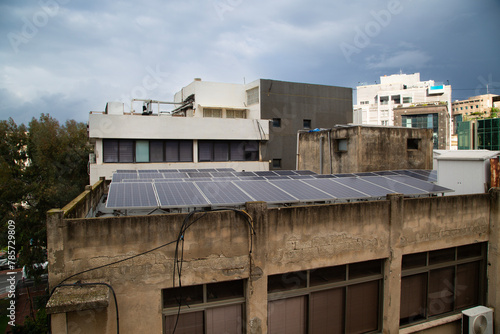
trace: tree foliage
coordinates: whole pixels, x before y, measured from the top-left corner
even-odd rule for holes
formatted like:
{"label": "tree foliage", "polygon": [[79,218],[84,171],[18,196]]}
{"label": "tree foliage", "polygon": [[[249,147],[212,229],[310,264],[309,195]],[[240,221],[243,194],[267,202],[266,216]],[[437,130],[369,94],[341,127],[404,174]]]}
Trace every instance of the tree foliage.
{"label": "tree foliage", "polygon": [[42,114],[39,119],[33,118],[28,127],[22,124],[18,126],[12,119],[5,121],[0,121],[0,134],[1,138],[0,149],[0,211],[2,227],[2,249],[7,245],[6,231],[8,220],[14,220],[16,228],[16,250],[19,255],[19,265],[32,268],[31,264],[44,262],[46,242],[46,212],[52,208],[61,208],[80,193],[88,182],[87,166],[88,156],[91,150],[87,137],[86,124],[71,120],[62,125],[55,119],[48,115]]}

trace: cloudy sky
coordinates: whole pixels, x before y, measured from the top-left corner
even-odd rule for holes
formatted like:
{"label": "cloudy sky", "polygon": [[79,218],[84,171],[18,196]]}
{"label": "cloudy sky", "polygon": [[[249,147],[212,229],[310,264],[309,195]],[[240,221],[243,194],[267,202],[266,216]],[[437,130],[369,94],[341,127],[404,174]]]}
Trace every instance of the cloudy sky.
{"label": "cloudy sky", "polygon": [[261,78],[350,87],[354,88],[360,83],[373,84],[386,74],[421,72],[421,79],[452,84],[453,99],[462,99],[487,92],[500,93],[500,0],[354,0],[348,1],[306,0],[183,0],[107,1],[44,0],[30,1],[0,0],[0,119],[12,118],[18,123],[26,123],[43,113],[48,113],[62,122],[68,119],[87,122],[89,111],[103,111],[107,101],[130,101],[131,97],[172,100],[174,94],[198,76],[206,81],[241,83]]}

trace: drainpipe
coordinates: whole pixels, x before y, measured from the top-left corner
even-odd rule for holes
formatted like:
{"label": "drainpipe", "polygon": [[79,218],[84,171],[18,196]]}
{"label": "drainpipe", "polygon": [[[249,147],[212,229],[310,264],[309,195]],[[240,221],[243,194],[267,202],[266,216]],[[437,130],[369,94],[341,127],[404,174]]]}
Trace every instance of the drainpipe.
{"label": "drainpipe", "polygon": [[320,163],[319,161],[320,165],[320,174],[323,174],[323,144],[324,136],[321,136],[320,139]]}
{"label": "drainpipe", "polygon": [[296,170],[299,170],[299,160],[300,156],[299,151],[299,145],[300,141],[299,140],[299,136],[300,132],[298,130],[297,135],[297,140],[296,157]]}
{"label": "drainpipe", "polygon": [[332,129],[328,130],[328,141],[329,149],[330,165],[330,174],[333,174],[332,160],[332,156],[331,139],[331,130]]}

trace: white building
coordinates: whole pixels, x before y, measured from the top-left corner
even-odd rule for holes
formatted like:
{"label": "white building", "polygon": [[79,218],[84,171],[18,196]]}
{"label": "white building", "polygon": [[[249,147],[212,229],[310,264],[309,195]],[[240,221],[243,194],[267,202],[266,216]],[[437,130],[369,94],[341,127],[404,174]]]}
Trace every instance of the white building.
{"label": "white building", "polygon": [[104,112],[91,112],[89,119],[89,137],[94,146],[95,156],[90,165],[90,184],[94,183],[103,176],[109,179],[115,170],[232,168],[239,171],[244,170],[296,169],[296,139],[298,130],[320,127],[332,127],[338,124],[352,123],[352,88],[307,84],[261,79],[245,84],[214,83],[196,79],[174,95],[174,101],[132,100],[131,110],[125,110],[124,104],[119,102],[108,103]]}
{"label": "white building", "polygon": [[[196,81],[177,93],[173,102],[132,100],[132,110],[124,110],[124,104],[119,102],[108,102],[105,112],[91,112],[89,118],[89,137],[94,146],[95,161],[90,161],[90,184],[94,184],[102,176],[109,180],[115,170],[176,169],[233,168],[237,170],[269,170],[269,161],[261,161],[262,146],[269,140],[269,121],[260,119],[260,110],[246,103],[248,91],[255,87],[255,82],[246,85],[206,83],[205,89],[198,92],[195,88],[200,81]],[[222,109],[221,115],[214,111],[215,107]],[[216,101],[227,101],[222,105]],[[141,110],[133,110],[138,105]],[[196,102],[193,96],[196,90]]]}
{"label": "white building", "polygon": [[380,84],[357,86],[357,100],[354,108],[353,123],[358,124],[385,125],[394,125],[394,113],[393,109],[396,107],[408,107],[414,104],[446,102],[451,117],[451,85],[436,85],[434,80],[420,81],[420,73],[413,74],[397,74],[380,77]]}

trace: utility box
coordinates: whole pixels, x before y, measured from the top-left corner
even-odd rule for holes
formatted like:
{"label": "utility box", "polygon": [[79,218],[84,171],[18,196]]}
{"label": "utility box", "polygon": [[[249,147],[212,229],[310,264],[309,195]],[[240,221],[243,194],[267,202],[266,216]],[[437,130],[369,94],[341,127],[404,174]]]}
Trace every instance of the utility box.
{"label": "utility box", "polygon": [[120,102],[107,102],[105,112],[105,114],[114,115],[123,115],[124,113],[124,103]]}
{"label": "utility box", "polygon": [[482,306],[479,306],[462,311],[462,334],[493,334],[493,310],[490,308]]}
{"label": "utility box", "polygon": [[434,154],[435,169],[437,170],[437,183],[441,186],[455,190],[451,195],[486,193],[491,186],[491,178],[490,159],[500,155],[500,151],[476,150],[464,150],[452,151],[436,150]]}

